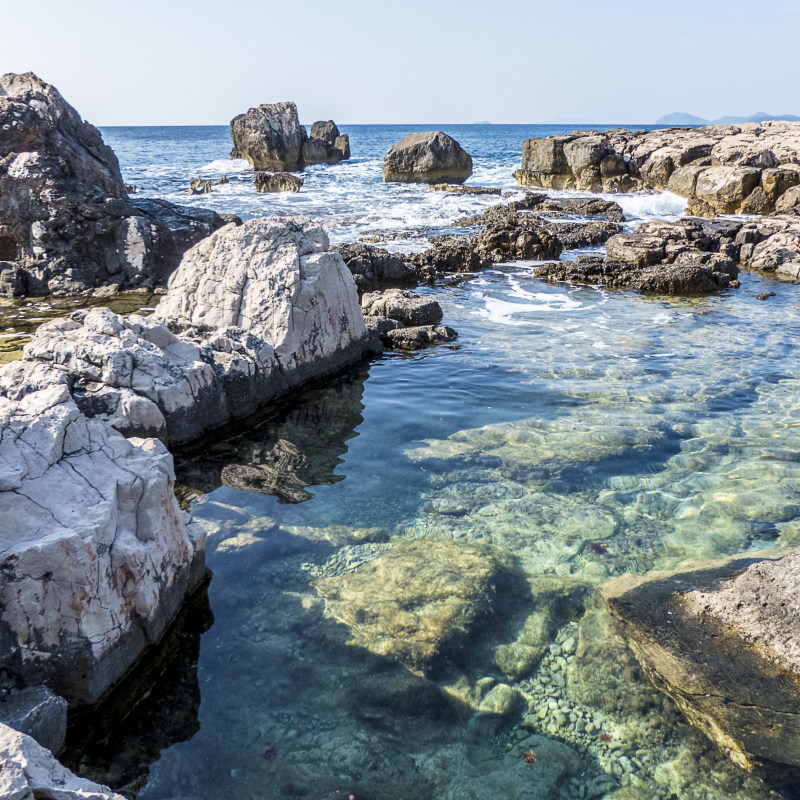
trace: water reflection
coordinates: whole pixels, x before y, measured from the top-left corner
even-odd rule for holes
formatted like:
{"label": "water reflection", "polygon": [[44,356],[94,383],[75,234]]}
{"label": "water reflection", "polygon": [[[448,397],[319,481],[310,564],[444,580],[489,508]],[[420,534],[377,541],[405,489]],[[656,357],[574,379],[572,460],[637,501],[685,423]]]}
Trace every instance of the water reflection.
{"label": "water reflection", "polygon": [[367,366],[358,366],[339,375],[325,385],[308,388],[292,394],[290,400],[277,408],[270,408],[224,431],[211,440],[176,454],[176,469],[178,481],[196,492],[209,493],[222,486],[251,493],[275,495],[281,503],[300,503],[315,497],[306,487],[316,485],[328,485],[344,480],[345,476],[336,472],[349,440],[357,436],[356,429],[362,422],[364,380],[369,376]]}

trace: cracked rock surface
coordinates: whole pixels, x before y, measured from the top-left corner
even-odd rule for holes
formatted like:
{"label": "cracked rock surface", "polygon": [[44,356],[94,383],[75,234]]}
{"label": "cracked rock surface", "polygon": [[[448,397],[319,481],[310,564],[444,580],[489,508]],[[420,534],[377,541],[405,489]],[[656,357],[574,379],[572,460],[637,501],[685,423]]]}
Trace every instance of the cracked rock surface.
{"label": "cracked rock surface", "polygon": [[655,686],[673,698],[691,723],[700,728],[741,767],[797,775],[800,767],[800,649],[797,644],[800,609],[797,588],[800,578],[800,550],[785,555],[768,552],[736,556],[689,571],[622,576],[601,587],[607,606],[635,654]]}

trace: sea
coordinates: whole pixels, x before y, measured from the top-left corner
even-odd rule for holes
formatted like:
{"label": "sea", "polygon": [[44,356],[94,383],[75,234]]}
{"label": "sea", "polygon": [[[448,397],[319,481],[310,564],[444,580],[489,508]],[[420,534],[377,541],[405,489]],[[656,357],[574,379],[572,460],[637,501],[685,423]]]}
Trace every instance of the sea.
{"label": "sea", "polygon": [[[612,577],[692,565],[734,553],[800,545],[800,368],[794,348],[800,328],[800,296],[795,285],[743,272],[740,287],[705,297],[673,298],[545,282],[532,277],[533,262],[514,262],[417,289],[439,302],[457,341],[414,353],[390,352],[298,391],[255,416],[176,453],[178,497],[207,532],[208,587],[187,608],[170,636],[104,707],[72,717],[66,764],[138,800],[270,800],[280,798],[387,800],[748,799],[795,797],[792,787],[770,787],[732,764],[650,684],[604,610],[597,588]],[[137,127],[101,129],[136,193],[250,218],[278,214],[304,215],[324,225],[333,243],[364,240],[396,252],[422,251],[434,235],[459,231],[452,223],[502,200],[495,196],[456,195],[382,181],[382,159],[389,146],[410,131],[443,129],[473,156],[474,173],[467,183],[520,194],[513,177],[525,138],[569,132],[573,126],[481,125],[340,125],[350,138],[351,160],[307,169],[298,194],[256,194],[248,163],[231,159],[228,127]],[[667,193],[616,195],[630,228],[647,219],[678,219],[687,201]],[[191,178],[230,181],[199,197],[187,193]],[[430,665],[413,653],[434,651]]]}

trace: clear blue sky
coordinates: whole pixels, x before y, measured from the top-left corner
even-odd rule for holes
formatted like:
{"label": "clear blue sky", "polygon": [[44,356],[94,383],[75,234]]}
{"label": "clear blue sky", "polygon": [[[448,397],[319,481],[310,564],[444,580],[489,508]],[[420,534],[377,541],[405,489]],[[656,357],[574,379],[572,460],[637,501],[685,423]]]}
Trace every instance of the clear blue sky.
{"label": "clear blue sky", "polygon": [[252,105],[283,100],[297,101],[302,122],[331,117],[341,123],[452,123],[488,120],[497,123],[537,123],[560,117],[605,122],[651,122],[667,112],[684,111],[708,118],[759,111],[800,114],[797,51],[800,34],[800,0],[674,0],[652,4],[642,0],[445,0],[408,0],[389,4],[374,0],[245,0],[226,2],[203,0],[0,0],[0,72],[32,70],[56,86],[87,120],[99,125],[152,124],[223,124]]}

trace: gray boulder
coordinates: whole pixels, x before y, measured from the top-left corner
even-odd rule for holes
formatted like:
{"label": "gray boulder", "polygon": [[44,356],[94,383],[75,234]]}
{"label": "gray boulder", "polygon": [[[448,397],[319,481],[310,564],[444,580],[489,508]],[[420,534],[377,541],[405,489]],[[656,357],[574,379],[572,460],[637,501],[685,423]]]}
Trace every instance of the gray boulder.
{"label": "gray boulder", "polygon": [[[37,294],[77,292],[109,284],[124,288],[157,283],[176,267],[182,253],[175,253],[176,242],[188,242],[187,248],[225,223],[214,212],[185,209],[165,203],[130,201],[114,154],[95,127],[85,122],[54,88],[31,73],[20,75],[11,73],[0,77],[0,262],[4,271],[13,270],[16,279],[0,281],[0,288],[6,294]],[[163,218],[165,212],[171,219],[166,225]]]}
{"label": "gray boulder", "polygon": [[339,252],[352,275],[359,290],[370,291],[386,288],[406,286],[416,282],[417,274],[411,265],[402,258],[383,249],[371,245],[359,243],[337,245],[335,249]]}
{"label": "gray boulder", "polygon": [[349,136],[340,134],[338,127],[332,120],[315,122],[311,127],[310,138],[303,144],[303,158],[306,165],[323,163],[334,164],[350,158]]}
{"label": "gray boulder", "polygon": [[464,151],[456,140],[441,131],[409,133],[401,141],[391,145],[384,159],[383,173],[385,182],[401,182],[434,184],[447,183],[462,184],[472,173],[472,157]]}
{"label": "gray boulder", "polygon": [[303,146],[308,137],[306,129],[300,124],[295,103],[291,102],[282,102],[273,104],[263,104],[235,117],[230,124],[230,129],[235,151],[256,169],[276,172],[302,170],[303,166]]}
{"label": "gray boulder", "polygon": [[362,308],[366,316],[388,317],[409,326],[434,325],[441,321],[443,315],[441,307],[435,300],[419,296],[412,291],[397,289],[390,289],[384,292],[376,292],[365,294],[362,299]]}
{"label": "gray boulder", "polygon": [[254,178],[255,188],[258,193],[298,192],[303,185],[304,179],[288,172],[283,172],[271,173],[266,171],[256,170]]}

